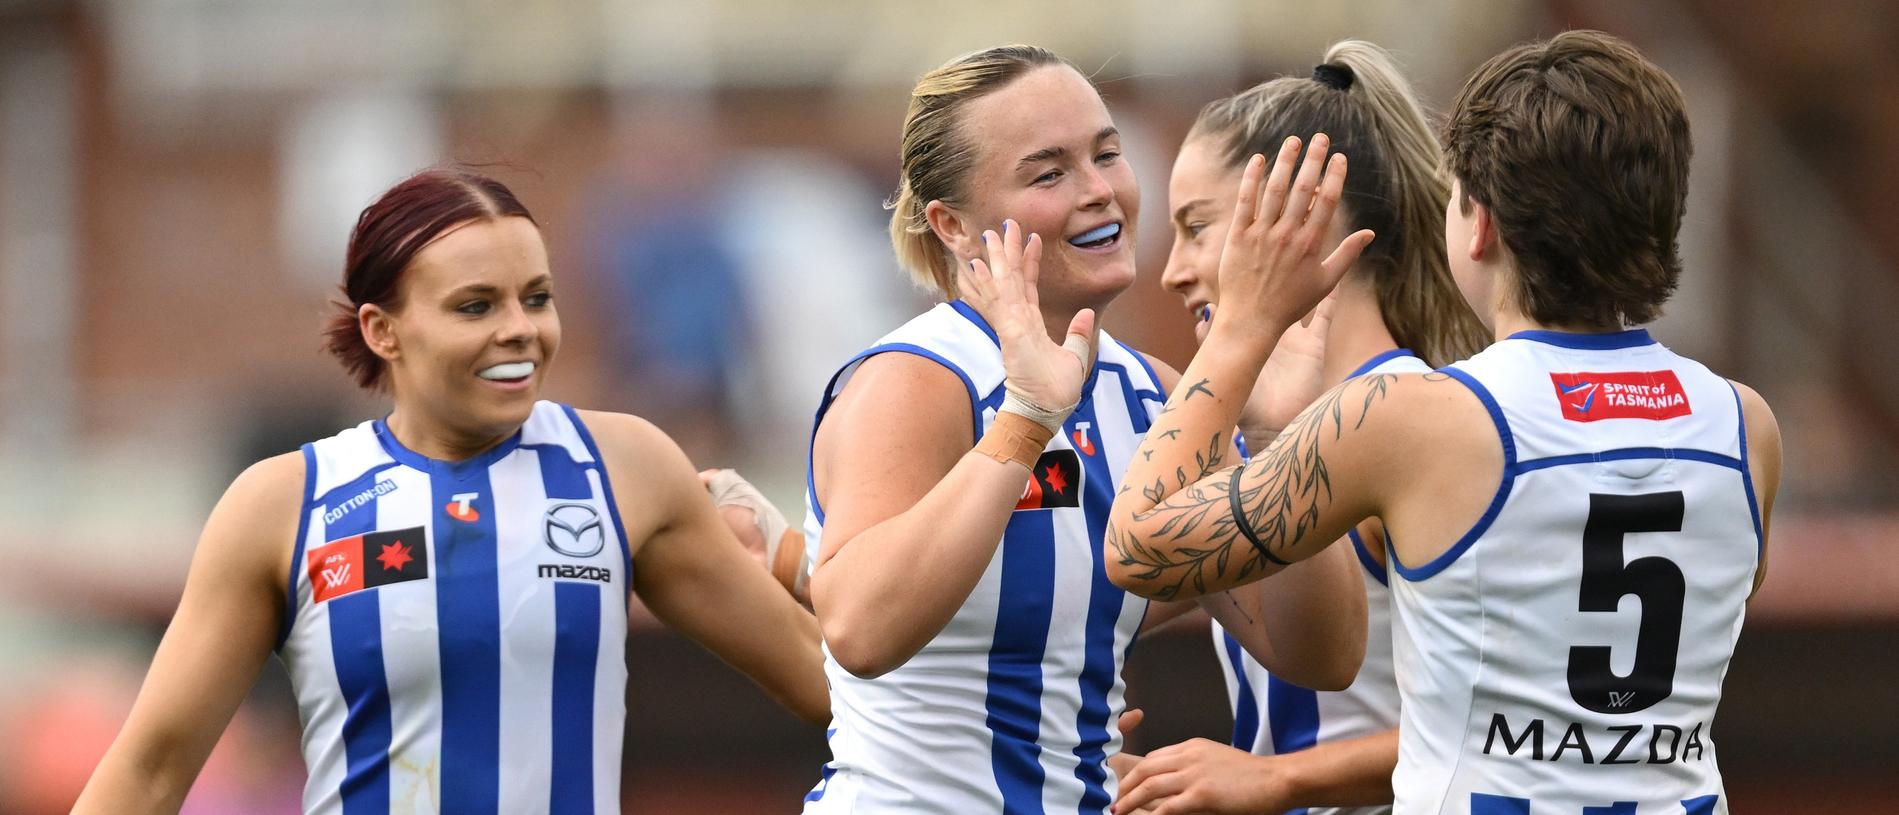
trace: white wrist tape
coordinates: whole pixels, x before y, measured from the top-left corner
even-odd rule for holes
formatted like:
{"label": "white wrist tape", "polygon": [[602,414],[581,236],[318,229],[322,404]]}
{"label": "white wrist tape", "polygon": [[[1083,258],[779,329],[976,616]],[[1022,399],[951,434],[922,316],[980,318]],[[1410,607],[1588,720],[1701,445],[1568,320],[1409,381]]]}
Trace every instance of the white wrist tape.
{"label": "white wrist tape", "polygon": [[[779,561],[780,547],[786,542],[789,525],[782,513],[751,484],[732,469],[720,469],[710,480],[708,487],[714,505],[719,507],[734,506],[752,510],[754,523],[765,543],[765,563],[769,569]],[[800,591],[808,579],[810,561],[800,552],[794,586],[787,586]],[[802,542],[802,536],[793,536],[793,547]]]}
{"label": "white wrist tape", "polygon": [[1067,418],[1078,406],[1078,401],[1063,408],[1052,410],[1036,405],[1018,396],[1012,391],[1006,391],[1004,400],[998,411],[1017,414],[1034,422],[1049,430],[1051,434],[1058,432]]}

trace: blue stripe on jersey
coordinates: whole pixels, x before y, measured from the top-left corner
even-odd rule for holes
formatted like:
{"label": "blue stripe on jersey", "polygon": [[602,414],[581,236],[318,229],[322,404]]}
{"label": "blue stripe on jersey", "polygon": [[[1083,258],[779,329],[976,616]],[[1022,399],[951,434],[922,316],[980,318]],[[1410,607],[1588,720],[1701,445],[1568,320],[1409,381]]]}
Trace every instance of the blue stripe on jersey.
{"label": "blue stripe on jersey", "polygon": [[1382,585],[1388,586],[1388,579],[1385,570],[1371,554],[1356,529],[1348,531],[1348,535],[1358,559],[1368,574],[1375,579]]}
{"label": "blue stripe on jersey", "polygon": [[1669,448],[1642,447],[1638,448],[1621,448],[1597,452],[1551,456],[1519,462],[1514,468],[1516,474],[1554,467],[1609,461],[1641,459],[1677,459],[1713,464],[1745,472],[1745,465],[1739,460],[1723,454],[1688,448]]}
{"label": "blue stripe on jersey", "polygon": [[1142,389],[1126,367],[1115,363],[1097,361],[1096,368],[1115,372],[1122,383],[1122,389],[1130,420],[1131,429],[1137,434],[1146,433],[1152,426],[1143,400],[1164,403],[1165,399],[1157,390]]}
{"label": "blue stripe on jersey", "polygon": [[586,477],[588,466],[574,461],[563,446],[552,444],[521,445],[521,449],[532,450],[537,454],[544,493],[547,498],[558,500],[587,500],[594,497],[592,487]]}
{"label": "blue stripe on jersey", "polygon": [[1745,414],[1737,388],[1730,380],[1729,385],[1735,397],[1737,417],[1739,452],[1741,465],[1740,470],[1754,528],[1757,538],[1757,560],[1764,547],[1764,532],[1755,489],[1749,465]]}
{"label": "blue stripe on jersey", "polygon": [[[429,471],[432,491],[442,709],[441,748],[442,810],[459,813],[495,813],[498,808],[499,783],[500,631],[494,498],[486,460],[477,459],[453,464],[432,462]],[[467,505],[479,516],[470,522],[457,519],[448,512],[470,494]]]}
{"label": "blue stripe on jersey", "polygon": [[[1165,402],[1164,395],[1160,391],[1160,381],[1149,359],[1142,353],[1118,339],[1114,341],[1127,353],[1138,362],[1148,376],[1148,382],[1153,389],[1137,389],[1136,393],[1145,395],[1151,394],[1155,401]],[[1130,408],[1134,407],[1134,403],[1130,401]]]}
{"label": "blue stripe on jersey", "polygon": [[1681,801],[1685,811],[1685,815],[1714,815],[1715,808],[1719,800],[1719,795],[1708,795]]}
{"label": "blue stripe on jersey", "polygon": [[1465,385],[1483,403],[1499,434],[1504,457],[1502,474],[1499,486],[1484,514],[1472,528],[1450,548],[1434,560],[1416,568],[1405,565],[1393,549],[1388,554],[1393,569],[1408,580],[1424,580],[1447,568],[1466,550],[1478,540],[1499,515],[1510,493],[1517,471],[1516,450],[1512,433],[1500,407],[1490,392],[1470,374],[1450,365],[1437,371],[1450,376]]}
{"label": "blue stripe on jersey", "polygon": [[[1093,399],[1083,399],[1064,428],[1072,437],[1080,421],[1089,423],[1087,439],[1094,454],[1077,449],[1084,468],[1082,506],[1092,550],[1091,586],[1086,620],[1084,662],[1079,678],[1080,703],[1077,721],[1078,742],[1074,753],[1080,761],[1074,774],[1085,786],[1078,810],[1085,815],[1102,812],[1111,802],[1106,789],[1105,746],[1110,739],[1108,695],[1115,681],[1117,668],[1114,647],[1117,627],[1126,594],[1106,577],[1104,558],[1105,527],[1113,498],[1113,482]],[[1138,411],[1139,401],[1130,398],[1127,409],[1131,415]],[[1124,383],[1128,381],[1125,369],[1120,374]]]}
{"label": "blue stripe on jersey", "polygon": [[1004,805],[1003,815],[1032,815],[1042,813],[1041,790],[1046,777],[1039,760],[1039,728],[1043,685],[1042,666],[1052,614],[1055,540],[1052,510],[1015,511],[1004,532],[996,627],[989,656],[986,703],[986,723],[992,734],[992,767]]}
{"label": "blue stripe on jersey", "polygon": [[299,596],[298,589],[306,537],[308,533],[309,520],[314,509],[313,494],[318,474],[313,444],[306,443],[300,448],[305,469],[304,496],[301,506],[296,536],[293,541],[293,554],[290,566],[286,597],[286,609],[273,650],[280,651],[288,639],[297,615]]}
{"label": "blue stripe on jersey", "polygon": [[1363,363],[1346,376],[1348,380],[1358,377],[1391,360],[1404,357],[1416,357],[1414,353],[1408,349],[1400,348],[1394,348],[1378,354]]}
{"label": "blue stripe on jersey", "polygon": [[[1319,713],[1316,692],[1287,682],[1274,675],[1268,674],[1267,717],[1275,754],[1282,755],[1312,747],[1316,744],[1319,726]],[[1307,815],[1305,807],[1286,811],[1285,815]]]}
{"label": "blue stripe on jersey", "polygon": [[1282,755],[1313,747],[1316,743],[1319,726],[1319,715],[1316,692],[1293,684],[1274,675],[1268,675],[1267,718],[1275,753]]}
{"label": "blue stripe on jersey", "polygon": [[1614,802],[1607,806],[1586,806],[1582,808],[1582,815],[1637,815],[1636,802]]}
{"label": "blue stripe on jersey", "polygon": [[593,743],[595,682],[600,636],[602,585],[561,582],[555,586],[556,624],[552,689],[552,737],[550,815],[593,812]]}
{"label": "blue stripe on jersey", "polygon": [[[817,785],[805,795],[803,800],[808,803],[822,800],[828,788],[828,782],[837,770],[834,762],[825,762],[821,767],[821,778]],[[827,742],[827,747],[837,731],[837,727],[831,727],[826,729],[825,737]]]}
{"label": "blue stripe on jersey", "polygon": [[[392,717],[385,670],[380,619],[380,590],[364,590],[327,600],[333,661],[340,691],[348,709],[342,727],[347,769],[339,789],[345,814],[388,813],[390,802],[389,752],[392,740]],[[375,512],[350,512],[325,526],[324,540],[333,541],[375,531]]]}
{"label": "blue stripe on jersey", "polygon": [[1522,339],[1566,348],[1588,350],[1611,350],[1631,348],[1656,343],[1644,328],[1616,332],[1587,334],[1541,330],[1525,330],[1514,333],[1505,339]]}
{"label": "blue stripe on jersey", "polygon": [[[593,466],[598,473],[603,493],[601,497],[607,508],[616,530],[622,550],[626,590],[626,594],[630,596],[634,583],[629,541],[611,485],[605,460],[590,431],[578,416],[576,410],[569,405],[559,405],[567,416],[580,439],[594,460]],[[622,597],[623,603],[628,598]]]}
{"label": "blue stripe on jersey", "polygon": [[1254,750],[1258,735],[1258,706],[1243,662],[1239,643],[1231,634],[1223,632],[1224,648],[1228,666],[1236,680],[1236,699],[1232,740],[1232,746],[1250,753]]}
{"label": "blue stripe on jersey", "polygon": [[1471,793],[1470,815],[1530,815],[1530,803],[1528,799],[1478,793]]}

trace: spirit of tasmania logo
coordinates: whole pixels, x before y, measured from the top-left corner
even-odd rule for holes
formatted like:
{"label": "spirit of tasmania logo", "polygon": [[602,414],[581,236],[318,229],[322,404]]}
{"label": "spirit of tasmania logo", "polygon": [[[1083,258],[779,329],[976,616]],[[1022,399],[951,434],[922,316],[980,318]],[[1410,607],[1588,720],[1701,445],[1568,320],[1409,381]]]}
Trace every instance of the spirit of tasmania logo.
{"label": "spirit of tasmania logo", "polygon": [[1673,370],[1644,372],[1591,372],[1550,374],[1564,418],[1571,421],[1588,422],[1605,419],[1630,418],[1634,419],[1663,420],[1689,415],[1692,411],[1681,384]]}

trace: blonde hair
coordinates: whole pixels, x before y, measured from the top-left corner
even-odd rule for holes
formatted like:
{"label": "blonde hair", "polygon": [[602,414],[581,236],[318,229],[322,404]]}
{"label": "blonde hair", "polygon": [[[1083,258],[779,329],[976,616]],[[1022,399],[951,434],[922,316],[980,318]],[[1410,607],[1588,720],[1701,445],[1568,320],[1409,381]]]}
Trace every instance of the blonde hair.
{"label": "blonde hair", "polygon": [[1272,156],[1286,137],[1327,133],[1335,150],[1349,155],[1350,166],[1343,200],[1353,229],[1371,228],[1378,236],[1357,263],[1371,271],[1382,318],[1396,341],[1436,367],[1470,356],[1488,344],[1490,336],[1462,296],[1451,273],[1444,246],[1444,214],[1450,188],[1440,168],[1440,148],[1416,95],[1388,52],[1369,42],[1348,39],[1331,46],[1312,76],[1278,78],[1205,106],[1187,137],[1223,138],[1230,166],[1239,167],[1255,152]]}
{"label": "blonde hair", "polygon": [[950,252],[931,228],[924,213],[929,201],[939,200],[952,205],[960,202],[975,155],[960,127],[960,112],[968,102],[994,91],[1041,65],[1073,65],[1046,49],[1024,45],[1008,45],[961,56],[923,75],[913,89],[902,132],[899,187],[885,207],[891,211],[890,236],[898,261],[918,283],[951,300],[957,296],[956,273]]}

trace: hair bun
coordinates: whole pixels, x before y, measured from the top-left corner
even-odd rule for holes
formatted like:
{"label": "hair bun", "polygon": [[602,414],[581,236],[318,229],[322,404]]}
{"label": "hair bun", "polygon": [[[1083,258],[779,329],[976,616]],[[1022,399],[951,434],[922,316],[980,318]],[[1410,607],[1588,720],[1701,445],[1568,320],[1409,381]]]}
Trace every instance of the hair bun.
{"label": "hair bun", "polygon": [[1312,73],[1312,79],[1321,84],[1339,91],[1346,91],[1354,84],[1355,74],[1349,66],[1333,63],[1326,63],[1315,66]]}

